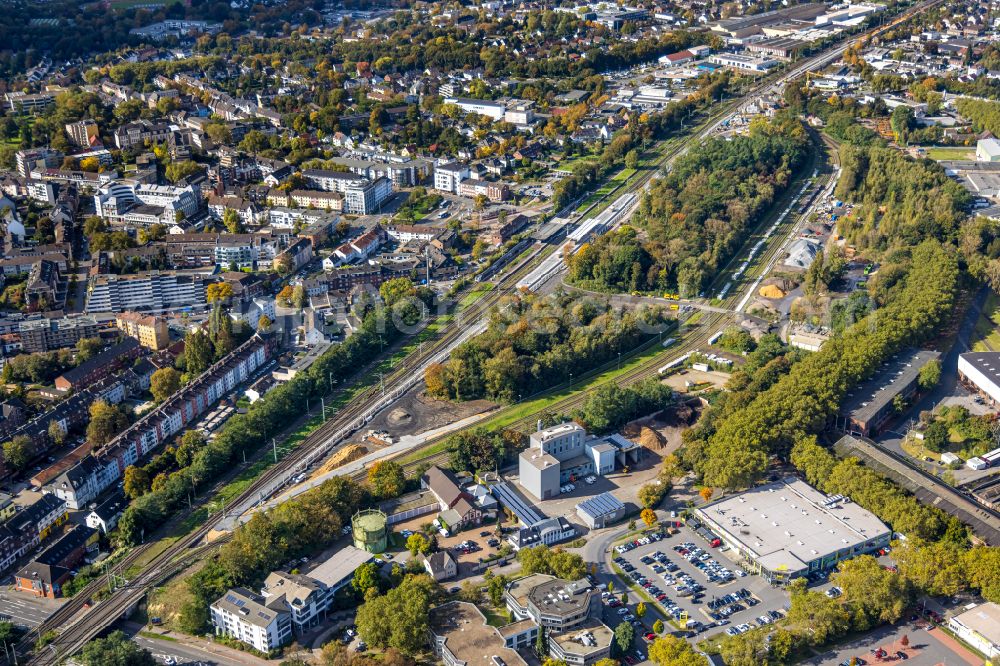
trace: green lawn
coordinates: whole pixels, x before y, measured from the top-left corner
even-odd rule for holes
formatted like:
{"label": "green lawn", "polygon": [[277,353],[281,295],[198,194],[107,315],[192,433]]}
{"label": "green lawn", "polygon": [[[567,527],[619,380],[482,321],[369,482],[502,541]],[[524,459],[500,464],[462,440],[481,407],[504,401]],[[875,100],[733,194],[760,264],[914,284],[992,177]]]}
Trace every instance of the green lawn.
{"label": "green lawn", "polygon": [[991,291],[984,304],[973,334],[971,342],[973,351],[993,351],[1000,350],[1000,296]]}
{"label": "green lawn", "polygon": [[928,158],[935,160],[968,160],[975,159],[975,150],[970,147],[927,147],[925,150]]}

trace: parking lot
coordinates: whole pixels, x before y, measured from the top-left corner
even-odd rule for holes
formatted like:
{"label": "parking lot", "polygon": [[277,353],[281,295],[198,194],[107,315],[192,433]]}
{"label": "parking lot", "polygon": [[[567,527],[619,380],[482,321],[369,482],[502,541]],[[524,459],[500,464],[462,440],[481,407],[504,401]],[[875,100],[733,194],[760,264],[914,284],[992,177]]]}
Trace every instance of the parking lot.
{"label": "parking lot", "polygon": [[978,666],[984,661],[939,628],[934,627],[920,619],[881,627],[852,638],[837,646],[801,663],[810,666],[840,666],[855,659],[858,666],[877,666],[891,662],[898,664],[905,661],[908,666],[937,666],[942,664]]}
{"label": "parking lot", "polygon": [[788,601],[787,594],[779,588],[775,588],[758,576],[746,574],[720,549],[711,547],[687,527],[680,527],[678,534],[647,543],[620,544],[612,555],[616,566],[624,576],[643,588],[645,595],[655,600],[659,611],[679,627],[686,614],[687,626],[698,638],[722,632],[741,633],[761,624],[770,624],[784,614]]}

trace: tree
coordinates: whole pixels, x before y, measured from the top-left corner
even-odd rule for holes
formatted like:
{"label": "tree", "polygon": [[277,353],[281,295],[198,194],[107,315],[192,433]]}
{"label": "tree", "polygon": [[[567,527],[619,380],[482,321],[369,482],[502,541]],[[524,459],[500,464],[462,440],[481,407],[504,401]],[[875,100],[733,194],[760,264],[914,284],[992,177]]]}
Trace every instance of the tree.
{"label": "tree", "polygon": [[269,330],[273,323],[270,318],[266,315],[261,315],[258,320],[257,327],[258,331],[265,332]]}
{"label": "tree", "polygon": [[296,284],[293,288],[291,301],[293,306],[298,309],[304,308],[307,304],[307,296],[303,284]]}
{"label": "tree", "polygon": [[884,569],[873,556],[863,555],[840,563],[838,570],[832,577],[835,584],[843,590],[843,602],[852,612],[854,628],[865,629],[878,624],[894,622],[900,618],[911,600],[911,596],[908,582],[900,573]]}
{"label": "tree", "polygon": [[635,615],[640,618],[644,617],[647,611],[647,608],[644,602],[639,602],[636,606],[635,611]]}
{"label": "tree", "polygon": [[193,462],[196,452],[200,450],[205,444],[205,439],[201,431],[195,430],[186,430],[180,438],[180,442],[174,454],[175,459],[178,465],[185,468]]}
{"label": "tree", "polygon": [[431,545],[430,542],[422,533],[416,532],[407,537],[406,546],[412,556],[416,557],[419,554],[429,554]]}
{"label": "tree", "polygon": [[505,575],[495,575],[488,580],[487,587],[487,593],[494,607],[499,608],[504,605],[504,592],[509,582]]}
{"label": "tree", "polygon": [[128,416],[117,406],[113,406],[102,400],[96,400],[91,404],[89,409],[90,419],[86,431],[87,442],[95,446],[99,446],[107,443],[128,426],[129,422]]}
{"label": "tree", "polygon": [[6,463],[16,470],[21,471],[27,467],[36,454],[35,446],[30,438],[25,435],[18,435],[3,444],[3,453]]}
{"label": "tree", "polygon": [[633,626],[628,622],[623,621],[615,628],[614,633],[615,644],[618,648],[619,652],[623,654],[628,652],[633,641],[635,632]]}
{"label": "tree", "polygon": [[63,427],[58,421],[52,420],[49,424],[47,431],[49,437],[53,444],[60,447],[65,441],[66,432]]}
{"label": "tree", "polygon": [[144,468],[133,465],[128,465],[124,472],[124,492],[127,497],[133,500],[143,495],[149,491],[151,487],[151,480],[149,475]]}
{"label": "tree", "polygon": [[292,307],[292,303],[293,289],[291,285],[285,285],[278,293],[276,296],[276,300],[280,306],[288,308]]}
{"label": "tree", "polygon": [[226,208],[224,210],[222,221],[227,231],[232,234],[239,234],[244,232],[243,223],[236,209]]}
{"label": "tree", "polygon": [[87,643],[80,654],[79,658],[83,666],[153,666],[157,663],[150,652],[131,640],[121,631],[114,631],[105,638],[95,639]]}
{"label": "tree", "polygon": [[376,596],[367,601],[358,609],[356,619],[359,635],[369,645],[378,649],[393,648],[406,655],[413,656],[425,650],[428,627],[428,615],[431,604],[443,596],[440,588],[428,575],[406,575],[400,584],[383,595]]}
{"label": "tree", "polygon": [[625,156],[625,160],[624,160],[626,168],[631,169],[636,169],[638,165],[639,157],[638,153],[635,149],[631,149]]}
{"label": "tree", "polygon": [[228,302],[234,294],[232,286],[229,282],[222,281],[209,284],[206,289],[206,301],[211,304]]}
{"label": "tree", "polygon": [[379,566],[373,562],[368,562],[356,569],[352,579],[352,587],[360,597],[365,598],[369,589],[379,590],[381,578],[379,571]]}
{"label": "tree", "polygon": [[653,623],[653,632],[657,634],[663,633],[664,627],[662,620],[658,619]]}
{"label": "tree", "polygon": [[758,666],[767,662],[768,648],[765,634],[757,631],[752,631],[726,638],[720,646],[720,654],[727,665],[738,666]]}
{"label": "tree", "polygon": [[910,642],[907,635],[904,634],[900,639],[900,643],[904,649],[905,648],[908,647]]}
{"label": "tree", "polygon": [[670,486],[661,482],[659,483],[655,482],[643,485],[639,490],[637,498],[644,508],[650,509],[654,509],[659,505]]}
{"label": "tree", "polygon": [[554,576],[566,580],[577,580],[585,576],[587,572],[587,567],[582,557],[575,553],[570,553],[561,549],[551,549],[545,545],[540,545],[532,548],[523,548],[517,552],[517,559],[521,563],[523,572],[527,574],[536,573],[541,573]]}
{"label": "tree", "polygon": [[708,502],[711,498],[713,494],[713,489],[708,486],[704,486],[699,490],[699,494],[703,500],[703,501]]}
{"label": "tree", "polygon": [[918,374],[918,386],[922,391],[926,391],[937,385],[941,377],[941,364],[939,359],[933,359],[923,366]]}
{"label": "tree", "polygon": [[208,369],[212,363],[214,356],[214,350],[210,337],[200,328],[188,331],[185,337],[184,355],[185,365],[189,377],[196,377]]}
{"label": "tree", "polygon": [[151,377],[150,382],[150,390],[154,398],[158,402],[163,402],[179,390],[181,386],[181,373],[171,367],[164,367],[154,372]]}
{"label": "tree", "polygon": [[406,481],[404,472],[400,464],[390,461],[378,460],[368,470],[368,481],[374,495],[379,498],[386,499],[400,496],[405,488]]}
{"label": "tree", "polygon": [[98,337],[92,337],[88,338],[82,338],[78,341],[76,346],[77,350],[77,362],[80,363],[87,361],[101,351],[103,344],[102,340]]}
{"label": "tree", "polygon": [[950,434],[948,426],[943,420],[936,420],[924,430],[923,445],[931,451],[940,453],[946,450],[950,441]]}
{"label": "tree", "polygon": [[649,659],[659,666],[707,666],[708,662],[704,656],[699,654],[685,639],[669,635],[656,639],[649,649],[648,654]]}
{"label": "tree", "polygon": [[655,511],[649,508],[644,508],[641,512],[640,516],[643,521],[648,527],[652,527],[657,521],[657,517]]}

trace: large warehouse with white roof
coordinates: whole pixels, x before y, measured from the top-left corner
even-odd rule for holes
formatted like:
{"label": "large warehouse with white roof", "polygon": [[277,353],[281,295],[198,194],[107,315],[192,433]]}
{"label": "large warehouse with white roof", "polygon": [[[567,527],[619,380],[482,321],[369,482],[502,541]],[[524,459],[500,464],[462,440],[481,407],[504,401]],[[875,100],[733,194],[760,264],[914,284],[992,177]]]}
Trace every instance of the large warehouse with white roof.
{"label": "large warehouse with white roof", "polygon": [[840,561],[884,547],[890,542],[891,532],[875,515],[841,496],[829,497],[799,479],[789,478],[713,502],[695,511],[701,520],[742,556],[741,564],[749,571],[760,574],[771,583],[784,583],[794,578],[831,569]]}

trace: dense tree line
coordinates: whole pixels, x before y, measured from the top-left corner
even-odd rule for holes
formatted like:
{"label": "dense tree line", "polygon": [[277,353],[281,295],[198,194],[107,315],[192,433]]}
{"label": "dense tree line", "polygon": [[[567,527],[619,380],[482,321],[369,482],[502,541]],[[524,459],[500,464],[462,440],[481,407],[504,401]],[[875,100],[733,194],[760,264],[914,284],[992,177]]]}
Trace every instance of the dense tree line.
{"label": "dense tree line", "polygon": [[748,400],[723,400],[699,426],[686,432],[685,460],[699,472],[707,485],[729,488],[747,487],[764,476],[770,455],[787,455],[796,442],[825,428],[829,418],[835,414],[848,390],[871,375],[891,355],[934,334],[951,311],[959,279],[958,261],[954,250],[929,239],[910,251],[901,259],[896,279],[882,286],[881,293],[886,305],[825,344],[821,350],[786,368],[775,358],[775,367],[763,366],[765,378],[752,377],[751,382],[760,381],[760,389]]}
{"label": "dense tree line", "polygon": [[644,309],[631,312],[620,312],[603,303],[588,298],[576,300],[566,295],[539,296],[523,294],[506,297],[492,314],[486,331],[456,348],[447,363],[431,365],[426,372],[427,391],[432,395],[443,398],[461,400],[485,398],[509,403],[577,376],[636,347],[647,338],[650,332],[666,326],[666,314],[660,309]]}
{"label": "dense tree line", "polygon": [[343,344],[335,346],[321,356],[308,370],[272,391],[266,397],[250,406],[246,413],[234,415],[210,442],[195,451],[189,465],[169,474],[160,487],[137,498],[126,510],[119,522],[118,537],[125,544],[138,544],[143,530],[150,530],[159,525],[185,501],[192,490],[209,485],[245,455],[252,453],[300,417],[308,399],[332,391],[331,380],[342,381],[356,373],[358,369],[401,335],[383,309],[368,311],[362,324]]}
{"label": "dense tree line", "polygon": [[742,245],[753,228],[791,181],[795,170],[806,158],[807,135],[798,120],[783,117],[772,122],[754,121],[749,135],[726,139],[714,138],[698,144],[677,160],[667,176],[653,180],[648,192],[644,194],[634,221],[646,232],[647,238],[641,243],[635,230],[625,227],[617,232],[603,235],[568,259],[571,279],[580,283],[617,291],[652,290],[678,290],[685,296],[696,295]]}
{"label": "dense tree line", "polygon": [[600,434],[616,430],[632,419],[660,411],[672,402],[673,391],[656,378],[648,378],[632,386],[621,387],[613,381],[601,385],[588,394],[584,404],[573,415],[576,420],[590,432]]}
{"label": "dense tree line", "polygon": [[858,504],[874,513],[896,531],[914,538],[930,540],[945,539],[959,544],[967,543],[967,535],[964,526],[956,519],[938,508],[922,504],[914,497],[873,470],[862,466],[856,458],[839,459],[810,438],[805,438],[794,445],[790,453],[790,460],[803,473],[810,484],[830,494],[840,493],[849,497]]}
{"label": "dense tree line", "polygon": [[741,666],[792,663],[851,632],[864,632],[876,626],[900,621],[921,595],[949,596],[965,592],[977,592],[988,600],[996,601],[1000,593],[1000,549],[980,546],[971,549],[949,542],[928,543],[916,539],[896,544],[893,555],[898,567],[894,570],[883,567],[873,556],[864,555],[840,563],[830,580],[843,591],[839,598],[831,598],[818,590],[809,590],[802,580],[792,582],[791,601],[787,616],[776,625],[725,639],[720,646],[720,654],[728,665]]}
{"label": "dense tree line", "polygon": [[844,146],[841,152],[841,177],[836,190],[836,197],[858,204],[853,213],[838,220],[838,231],[852,245],[859,249],[881,252],[897,247],[914,245],[927,237],[954,243],[970,202],[970,195],[961,185],[948,178],[943,169],[931,160],[913,160],[894,149],[876,146]]}

